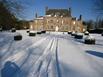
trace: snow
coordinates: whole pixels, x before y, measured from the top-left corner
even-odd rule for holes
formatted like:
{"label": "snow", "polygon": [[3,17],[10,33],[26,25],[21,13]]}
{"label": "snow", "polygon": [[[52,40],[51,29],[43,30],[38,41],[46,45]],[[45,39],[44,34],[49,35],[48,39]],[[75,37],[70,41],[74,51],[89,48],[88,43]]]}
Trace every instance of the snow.
{"label": "snow", "polygon": [[90,32],[87,31],[84,33],[88,34]]}
{"label": "snow", "polygon": [[30,31],[30,33],[36,33],[36,31]]}
{"label": "snow", "polygon": [[94,40],[96,39],[92,36],[88,36],[84,39],[87,40]]}
{"label": "snow", "polygon": [[73,31],[72,34],[75,34],[77,32]]}
{"label": "snow", "polygon": [[[16,33],[8,32],[0,32],[0,77],[9,77],[7,76],[14,77],[102,77],[103,75],[103,37],[99,34],[91,34],[89,35],[95,37],[96,43],[95,45],[90,45],[84,44],[84,40],[87,36],[85,35],[84,34],[83,39],[75,39],[70,35],[67,34],[67,32],[48,32],[45,34],[37,35],[34,37],[29,37],[29,34],[25,31],[27,30],[17,30],[17,32]],[[16,34],[21,34],[23,37],[24,38],[20,41],[14,41],[13,39]],[[7,71],[9,68],[9,72]],[[13,71],[16,70],[16,72]],[[9,63],[8,65],[6,64]]]}
{"label": "snow", "polygon": [[78,33],[76,34],[82,36],[84,34],[82,33]]}
{"label": "snow", "polygon": [[[78,46],[72,41],[65,40],[65,42],[62,38],[62,40],[60,39],[61,42],[59,42],[59,50],[60,54],[59,52],[60,58],[61,63],[62,61],[61,66],[62,71],[61,72],[62,76],[60,77],[69,77],[67,76],[72,77],[100,77],[103,75],[99,76],[99,73],[95,70],[94,69],[92,66],[93,66],[91,63],[92,61],[90,57],[88,61],[88,56],[86,56],[85,51],[84,53],[80,47],[82,45]],[[66,45],[64,47],[61,45]],[[90,63],[89,61],[90,59]]]}

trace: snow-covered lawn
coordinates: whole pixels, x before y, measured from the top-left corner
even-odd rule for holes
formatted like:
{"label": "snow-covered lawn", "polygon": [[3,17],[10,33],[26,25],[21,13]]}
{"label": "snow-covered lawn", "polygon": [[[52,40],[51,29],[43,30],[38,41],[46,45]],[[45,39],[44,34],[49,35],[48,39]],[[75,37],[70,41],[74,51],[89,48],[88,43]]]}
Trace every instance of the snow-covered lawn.
{"label": "snow-covered lawn", "polygon": [[0,32],[0,77],[41,77],[102,77],[103,75],[103,36],[102,36],[99,34],[89,34],[92,35],[96,40],[96,44],[94,45],[90,45],[84,44],[84,39],[86,36],[85,34],[83,39],[75,39],[73,36],[69,35],[65,32],[66,33],[60,32],[49,32],[45,34],[38,35],[30,37],[28,33],[24,30],[21,30],[16,32],[20,33],[23,37],[23,39],[19,41],[14,41],[13,36],[14,38],[15,33],[7,32]]}

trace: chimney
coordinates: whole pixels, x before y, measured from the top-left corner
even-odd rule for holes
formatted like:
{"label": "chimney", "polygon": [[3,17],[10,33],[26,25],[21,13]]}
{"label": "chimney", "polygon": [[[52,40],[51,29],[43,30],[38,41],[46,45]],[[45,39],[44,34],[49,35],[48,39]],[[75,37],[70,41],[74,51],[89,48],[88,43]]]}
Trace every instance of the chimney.
{"label": "chimney", "polygon": [[71,18],[71,8],[69,8],[69,15]]}
{"label": "chimney", "polygon": [[80,15],[79,18],[79,20],[82,20],[82,15]]}
{"label": "chimney", "polygon": [[35,18],[39,17],[38,16],[37,12],[36,14],[35,12]]}

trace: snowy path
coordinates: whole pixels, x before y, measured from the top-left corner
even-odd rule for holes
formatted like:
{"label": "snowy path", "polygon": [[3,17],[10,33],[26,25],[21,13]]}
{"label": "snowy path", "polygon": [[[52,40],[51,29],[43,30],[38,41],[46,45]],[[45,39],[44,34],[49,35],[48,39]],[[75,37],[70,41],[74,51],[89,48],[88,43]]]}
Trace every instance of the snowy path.
{"label": "snowy path", "polygon": [[[103,69],[102,71],[103,65],[103,37],[102,37],[99,35],[92,35],[96,37],[97,41],[96,40],[96,45],[87,45],[83,43],[83,40],[77,40],[72,37],[71,36],[66,34],[56,33],[37,35],[34,37],[29,37],[25,30],[23,31],[17,31],[23,35],[23,39],[20,41],[13,41],[13,39],[14,33],[8,33],[10,32],[4,33],[0,33],[0,70],[4,68],[6,63],[9,61],[11,64],[15,65],[15,70],[17,67],[19,71],[15,71],[17,72],[13,73],[13,77],[102,77],[103,75]],[[3,69],[6,70],[6,69],[7,68]],[[9,74],[8,71],[7,74]],[[8,66],[7,69],[9,68]],[[1,72],[0,75],[2,74]]]}

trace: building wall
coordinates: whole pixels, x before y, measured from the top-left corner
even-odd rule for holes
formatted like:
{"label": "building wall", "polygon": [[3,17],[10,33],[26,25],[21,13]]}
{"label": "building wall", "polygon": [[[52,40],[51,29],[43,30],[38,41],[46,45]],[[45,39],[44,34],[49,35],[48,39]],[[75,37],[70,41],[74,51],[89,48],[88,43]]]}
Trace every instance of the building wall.
{"label": "building wall", "polygon": [[83,32],[83,26],[82,21],[71,20],[73,19],[70,17],[45,17],[42,19],[36,19],[30,24],[33,26],[33,30],[42,30],[51,31],[55,31],[56,27],[60,28],[59,29],[59,31],[70,31]]}
{"label": "building wall", "polygon": [[57,17],[45,17],[46,23],[45,22],[46,30],[55,31],[55,27],[56,29],[57,25],[60,30],[61,20],[61,19]]}

